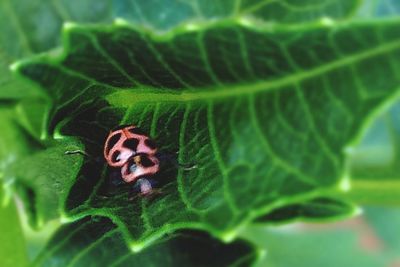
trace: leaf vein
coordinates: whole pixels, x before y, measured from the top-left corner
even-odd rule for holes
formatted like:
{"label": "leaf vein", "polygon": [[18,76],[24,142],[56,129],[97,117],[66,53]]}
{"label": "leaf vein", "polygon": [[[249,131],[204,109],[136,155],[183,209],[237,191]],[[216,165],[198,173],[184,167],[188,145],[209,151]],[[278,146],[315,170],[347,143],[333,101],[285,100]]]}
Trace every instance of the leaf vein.
{"label": "leaf vein", "polygon": [[298,84],[295,85],[295,90],[298,97],[300,103],[304,111],[306,116],[306,120],[307,120],[311,130],[314,134],[314,136],[316,140],[319,144],[322,149],[325,153],[331,160],[338,169],[340,169],[338,160],[335,155],[328,143],[323,137],[323,136],[318,130],[318,129],[315,124],[314,117],[314,116],[310,109],[310,106],[307,100],[304,95],[302,90]]}
{"label": "leaf vein", "polygon": [[233,196],[232,196],[228,187],[228,183],[227,170],[225,165],[222,159],[221,153],[215,140],[217,139],[216,135],[213,120],[212,122],[213,116],[213,102],[209,101],[207,108],[207,120],[209,136],[211,145],[213,149],[215,158],[218,166],[220,170],[223,181],[223,188],[224,186],[223,192],[227,202],[228,203],[230,208],[234,213],[239,212],[239,211],[234,203]]}
{"label": "leaf vein", "polygon": [[263,146],[266,150],[271,156],[273,161],[284,170],[288,172],[296,175],[300,179],[307,184],[316,185],[316,183],[312,177],[309,177],[300,170],[294,167],[282,157],[273,150],[268,140],[260,130],[259,122],[256,115],[256,111],[254,105],[254,98],[251,96],[249,99],[250,104],[248,105],[250,110],[250,120],[254,126],[255,132],[259,137]]}

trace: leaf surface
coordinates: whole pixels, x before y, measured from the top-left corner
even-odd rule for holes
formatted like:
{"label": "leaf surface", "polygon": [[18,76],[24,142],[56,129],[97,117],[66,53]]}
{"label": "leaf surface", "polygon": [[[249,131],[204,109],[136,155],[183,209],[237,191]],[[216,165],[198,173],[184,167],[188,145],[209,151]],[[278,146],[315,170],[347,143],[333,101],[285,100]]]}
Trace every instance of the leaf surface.
{"label": "leaf surface", "polygon": [[14,67],[22,74],[38,83],[49,92],[56,104],[50,125],[57,135],[80,136],[92,156],[101,158],[102,147],[109,130],[119,124],[133,123],[141,127],[154,138],[165,153],[179,152],[176,159],[182,163],[194,163],[199,167],[188,172],[167,162],[157,177],[162,194],[152,199],[140,198],[129,199],[129,185],[114,188],[111,179],[115,174],[101,164],[86,165],[79,177],[71,187],[65,207],[66,217],[76,218],[89,214],[108,216],[119,225],[133,247],[142,247],[163,234],[182,228],[205,229],[227,240],[231,239],[244,224],[275,209],[331,193],[345,184],[346,170],[343,151],[345,147],[355,139],[365,123],[378,107],[392,98],[399,87],[400,78],[398,74],[400,46],[400,22],[323,24],[317,23],[298,26],[271,26],[245,19],[193,25],[186,25],[161,35],[121,23],[111,26],[82,27],[70,25],[66,28],[64,53],[60,55],[47,55],[20,63]]}

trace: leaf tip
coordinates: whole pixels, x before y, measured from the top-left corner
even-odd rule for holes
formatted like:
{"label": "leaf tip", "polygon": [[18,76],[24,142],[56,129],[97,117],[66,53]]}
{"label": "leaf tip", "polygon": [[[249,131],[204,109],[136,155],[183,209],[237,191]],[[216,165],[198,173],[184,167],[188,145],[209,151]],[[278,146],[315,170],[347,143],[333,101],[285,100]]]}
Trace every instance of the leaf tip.
{"label": "leaf tip", "polygon": [[221,236],[221,238],[225,243],[229,243],[233,241],[237,236],[237,231],[233,230],[231,231],[223,232]]}
{"label": "leaf tip", "polygon": [[132,243],[134,244],[130,244],[130,248],[132,252],[137,253],[143,250],[145,246],[143,244],[137,243]]}
{"label": "leaf tip", "polygon": [[64,214],[62,214],[60,215],[60,219],[59,219],[61,224],[66,224],[70,223],[74,221],[74,219],[69,217]]}

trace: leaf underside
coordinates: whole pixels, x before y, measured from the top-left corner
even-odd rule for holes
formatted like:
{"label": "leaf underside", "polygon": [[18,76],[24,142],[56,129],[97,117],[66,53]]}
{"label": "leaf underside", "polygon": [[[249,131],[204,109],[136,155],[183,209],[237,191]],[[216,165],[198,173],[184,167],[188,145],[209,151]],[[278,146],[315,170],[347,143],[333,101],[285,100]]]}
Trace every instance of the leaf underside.
{"label": "leaf underside", "polygon": [[194,163],[199,167],[189,171],[177,168],[166,162],[157,176],[162,193],[154,198],[129,198],[130,185],[115,186],[111,183],[116,171],[106,168],[104,162],[86,162],[76,181],[70,184],[69,195],[65,204],[65,216],[72,219],[90,214],[108,216],[118,225],[133,246],[142,246],[167,232],[182,228],[205,229],[216,235],[226,239],[232,238],[243,224],[276,209],[325,195],[327,191],[336,190],[345,177],[344,148],[355,139],[369,117],[378,107],[393,97],[399,85],[400,22],[324,24],[317,23],[299,26],[271,26],[249,20],[235,19],[206,24],[183,26],[161,35],[123,24],[90,27],[68,26],[65,31],[64,53],[58,56],[46,55],[20,63],[16,67],[17,71],[40,84],[49,93],[55,104],[49,125],[54,134],[78,136],[84,143],[88,152],[95,157],[101,158],[102,147],[109,130],[119,124],[132,123],[141,127],[158,142],[161,151],[172,155],[178,150],[177,160],[182,163]]}
{"label": "leaf underside", "polygon": [[257,219],[257,223],[266,223],[271,224],[282,223],[286,223],[291,220],[294,221],[319,222],[326,221],[328,222],[348,217],[352,215],[356,215],[358,212],[357,207],[353,205],[336,199],[322,198],[317,198],[308,201],[291,205],[286,206],[272,211],[264,216]]}

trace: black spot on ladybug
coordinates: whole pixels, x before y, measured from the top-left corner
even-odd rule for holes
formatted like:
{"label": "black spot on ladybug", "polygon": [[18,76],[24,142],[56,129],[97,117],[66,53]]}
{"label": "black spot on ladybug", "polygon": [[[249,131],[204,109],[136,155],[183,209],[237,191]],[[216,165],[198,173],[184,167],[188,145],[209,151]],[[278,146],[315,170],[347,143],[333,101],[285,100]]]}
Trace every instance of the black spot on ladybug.
{"label": "black spot on ladybug", "polygon": [[147,146],[152,149],[156,149],[157,146],[156,145],[154,141],[150,139],[146,139],[144,142],[146,146]]}
{"label": "black spot on ladybug", "polygon": [[151,167],[155,165],[155,163],[150,160],[147,156],[142,155],[141,158],[141,165],[144,167]]}
{"label": "black spot on ladybug", "polygon": [[119,151],[115,151],[112,155],[112,159],[111,157],[112,162],[118,162],[119,161],[118,156],[119,158],[120,152]]}
{"label": "black spot on ladybug", "polygon": [[128,139],[123,142],[123,146],[130,149],[131,150],[136,151],[137,149],[138,143],[139,145],[139,140],[135,138],[130,138],[132,139]]}
{"label": "black spot on ladybug", "polygon": [[132,125],[124,124],[126,125],[121,125],[116,127],[111,130],[112,132],[115,131],[120,130],[127,127],[131,126]]}
{"label": "black spot on ladybug", "polygon": [[144,131],[137,127],[131,129],[129,129],[129,133],[130,132],[134,134],[141,135],[146,135],[146,133]]}
{"label": "black spot on ladybug", "polygon": [[106,153],[107,155],[112,148],[118,141],[121,137],[121,135],[122,134],[118,133],[116,134],[111,137],[106,145]]}

